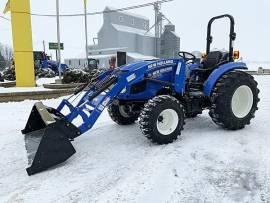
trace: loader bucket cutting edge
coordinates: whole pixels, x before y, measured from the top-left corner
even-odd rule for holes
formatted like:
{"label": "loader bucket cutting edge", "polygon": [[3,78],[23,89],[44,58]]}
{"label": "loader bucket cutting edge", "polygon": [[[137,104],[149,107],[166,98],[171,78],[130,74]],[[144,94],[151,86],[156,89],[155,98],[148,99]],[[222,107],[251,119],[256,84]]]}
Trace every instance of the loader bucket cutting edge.
{"label": "loader bucket cutting edge", "polygon": [[22,132],[25,136],[25,145],[27,153],[29,166],[26,170],[29,176],[43,171],[51,167],[59,164],[65,161],[70,157],[76,152],[70,141],[77,137],[80,133],[79,129],[71,123],[65,120],[64,116],[62,115],[54,109],[49,111],[40,101],[34,105],[29,118],[25,128]]}

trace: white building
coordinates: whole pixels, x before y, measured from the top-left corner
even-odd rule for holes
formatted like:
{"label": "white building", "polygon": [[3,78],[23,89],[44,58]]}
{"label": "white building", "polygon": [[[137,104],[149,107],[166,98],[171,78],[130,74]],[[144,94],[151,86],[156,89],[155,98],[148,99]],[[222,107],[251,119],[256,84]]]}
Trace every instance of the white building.
{"label": "white building", "polygon": [[[103,16],[103,24],[97,35],[97,44],[89,46],[89,58],[98,59],[100,67],[108,67],[110,58],[117,55],[117,51],[127,52],[127,64],[135,60],[143,60],[154,59],[156,54],[156,39],[154,35],[149,32],[149,19],[143,16],[127,12],[120,11],[118,12],[109,12],[115,8],[106,7]],[[180,38],[175,33],[175,28],[172,24],[165,27],[165,30],[161,37],[162,38],[157,40],[161,43],[159,47],[160,49],[158,55],[160,57],[176,57],[180,47]],[[78,68],[85,67],[87,63],[84,55],[81,57],[66,59],[65,62],[70,68]]]}

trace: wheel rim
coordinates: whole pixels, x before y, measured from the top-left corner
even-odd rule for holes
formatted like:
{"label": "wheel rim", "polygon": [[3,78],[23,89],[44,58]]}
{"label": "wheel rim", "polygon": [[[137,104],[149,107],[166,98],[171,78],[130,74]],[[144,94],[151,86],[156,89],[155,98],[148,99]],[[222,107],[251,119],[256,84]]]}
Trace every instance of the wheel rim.
{"label": "wheel rim", "polygon": [[232,111],[235,116],[239,118],[243,118],[247,116],[252,108],[253,104],[253,93],[251,89],[248,86],[244,85],[237,88],[233,95],[232,100],[231,107],[232,105]]}
{"label": "wheel rim", "polygon": [[174,132],[178,125],[179,120],[178,115],[176,111],[172,109],[167,109],[163,111],[159,114],[157,121],[157,130],[158,130],[160,134],[167,135],[172,134],[170,133]]}
{"label": "wheel rim", "polygon": [[[129,118],[131,116],[126,112],[126,106],[122,105],[119,106],[119,111],[122,116],[126,118]],[[131,110],[129,109],[129,110]],[[130,108],[130,107],[129,107]]]}

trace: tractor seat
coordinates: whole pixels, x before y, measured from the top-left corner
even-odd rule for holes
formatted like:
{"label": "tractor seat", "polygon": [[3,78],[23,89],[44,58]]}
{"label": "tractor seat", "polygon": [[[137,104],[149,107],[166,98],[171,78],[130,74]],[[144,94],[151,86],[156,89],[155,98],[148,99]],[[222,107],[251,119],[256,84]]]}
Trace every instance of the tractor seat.
{"label": "tractor seat", "polygon": [[200,77],[202,81],[204,81],[208,78],[212,71],[220,65],[229,61],[229,54],[228,52],[216,51],[211,51],[202,62],[199,68],[195,68],[194,70]]}
{"label": "tractor seat", "polygon": [[223,53],[220,51],[213,51],[211,52],[207,55],[205,59],[202,63],[203,65],[203,69],[212,70],[221,62],[223,57]]}

